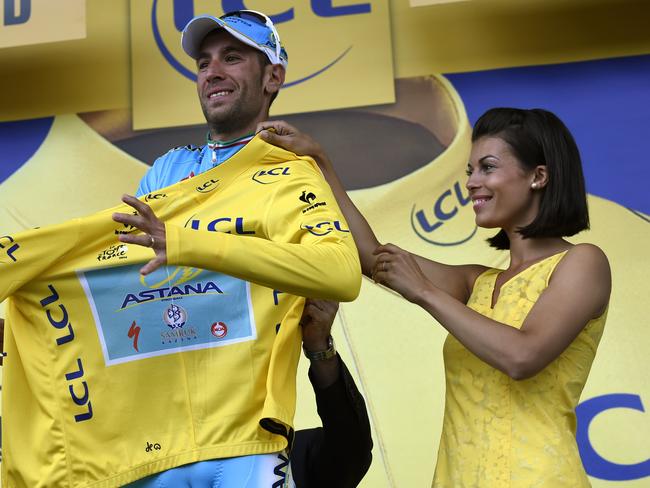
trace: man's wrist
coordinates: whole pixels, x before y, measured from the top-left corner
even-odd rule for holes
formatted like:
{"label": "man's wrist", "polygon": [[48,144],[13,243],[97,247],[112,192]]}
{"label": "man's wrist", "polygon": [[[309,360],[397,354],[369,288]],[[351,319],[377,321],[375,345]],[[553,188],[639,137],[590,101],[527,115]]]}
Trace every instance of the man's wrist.
{"label": "man's wrist", "polygon": [[310,155],[316,162],[321,169],[322,170],[328,169],[330,164],[331,164],[327,155],[322,149],[315,151],[315,153],[311,155]]}
{"label": "man's wrist", "polygon": [[321,361],[330,359],[336,356],[336,350],[334,341],[331,335],[329,335],[324,344],[320,341],[315,345],[303,343],[303,351],[306,357],[311,361]]}

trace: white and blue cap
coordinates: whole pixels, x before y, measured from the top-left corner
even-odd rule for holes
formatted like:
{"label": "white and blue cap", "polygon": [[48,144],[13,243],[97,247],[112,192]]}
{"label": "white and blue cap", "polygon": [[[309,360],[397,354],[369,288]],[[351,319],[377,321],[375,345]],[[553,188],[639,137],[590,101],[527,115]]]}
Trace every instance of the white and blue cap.
{"label": "white and blue cap", "polygon": [[264,53],[272,64],[280,64],[286,68],[288,63],[288,56],[281,43],[279,35],[271,19],[263,13],[251,10],[241,10],[227,13],[220,17],[216,17],[206,14],[197,16],[190,20],[183,30],[181,43],[184,51],[193,59],[199,59],[201,43],[207,34],[216,29],[222,28],[238,40]]}

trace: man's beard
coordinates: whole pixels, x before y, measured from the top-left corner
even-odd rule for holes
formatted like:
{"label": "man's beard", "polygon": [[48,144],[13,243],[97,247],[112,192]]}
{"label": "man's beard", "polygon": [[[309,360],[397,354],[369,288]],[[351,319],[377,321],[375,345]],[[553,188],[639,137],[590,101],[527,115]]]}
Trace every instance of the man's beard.
{"label": "man's beard", "polygon": [[[239,98],[225,110],[220,109],[210,112],[204,103],[200,103],[204,116],[211,131],[217,134],[229,134],[236,133],[245,129],[253,122],[260,112],[259,107],[253,100],[246,100],[246,93],[242,93],[240,98]],[[261,99],[258,103],[264,103]]]}

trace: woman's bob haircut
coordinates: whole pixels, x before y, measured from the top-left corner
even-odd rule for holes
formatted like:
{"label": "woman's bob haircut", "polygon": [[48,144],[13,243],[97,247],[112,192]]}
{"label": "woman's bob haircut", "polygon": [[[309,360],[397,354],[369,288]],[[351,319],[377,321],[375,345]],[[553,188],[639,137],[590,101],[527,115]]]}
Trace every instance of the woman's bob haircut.
{"label": "woman's bob haircut", "polygon": [[[547,167],[548,181],[544,188],[540,189],[541,195],[539,212],[534,220],[526,226],[516,229],[524,238],[555,237],[571,236],[590,227],[584,179],[579,152],[575,141],[564,123],[553,113],[540,109],[493,108],[484,113],[475,124],[472,135],[472,143],[483,137],[498,137],[508,144],[524,170],[531,171],[540,164]],[[500,249],[510,249],[510,241],[504,229],[488,240],[491,246]]]}

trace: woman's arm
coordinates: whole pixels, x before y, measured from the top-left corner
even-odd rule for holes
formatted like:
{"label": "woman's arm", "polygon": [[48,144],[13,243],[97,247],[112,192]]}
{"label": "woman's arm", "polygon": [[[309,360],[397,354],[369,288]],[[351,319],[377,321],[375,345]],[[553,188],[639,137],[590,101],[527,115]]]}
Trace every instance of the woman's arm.
{"label": "woman's arm", "polygon": [[525,379],[535,375],[560,355],[569,345],[590,320],[601,315],[608,304],[611,288],[611,273],[607,259],[603,252],[594,245],[575,245],[557,266],[548,286],[531,309],[520,330],[479,314],[431,283],[424,274],[410,254],[392,245],[381,247],[375,270],[375,279],[397,291],[409,300],[421,306],[428,312],[470,351],[487,363],[515,379]]}
{"label": "woman's arm", "polygon": [[317,142],[309,136],[300,132],[294,127],[282,121],[272,121],[259,124],[257,129],[262,139],[269,143],[293,152],[298,155],[309,155],[315,160],[332,190],[339,206],[341,209],[352,232],[359,254],[363,273],[369,277],[375,261],[373,252],[380,244],[369,224],[348,196],[328,157]]}
{"label": "woman's arm", "polygon": [[[315,160],[331,188],[339,206],[344,215],[352,233],[358,250],[363,274],[372,278],[372,271],[376,261],[375,250],[381,245],[374,232],[365,218],[349,197],[330,160],[318,142],[284,121],[269,121],[260,123],[257,128],[261,138],[267,142],[293,152],[298,155],[309,155]],[[442,264],[416,255],[412,255],[429,280],[455,298],[465,303],[469,297],[475,279],[486,267],[475,265],[455,266]]]}

